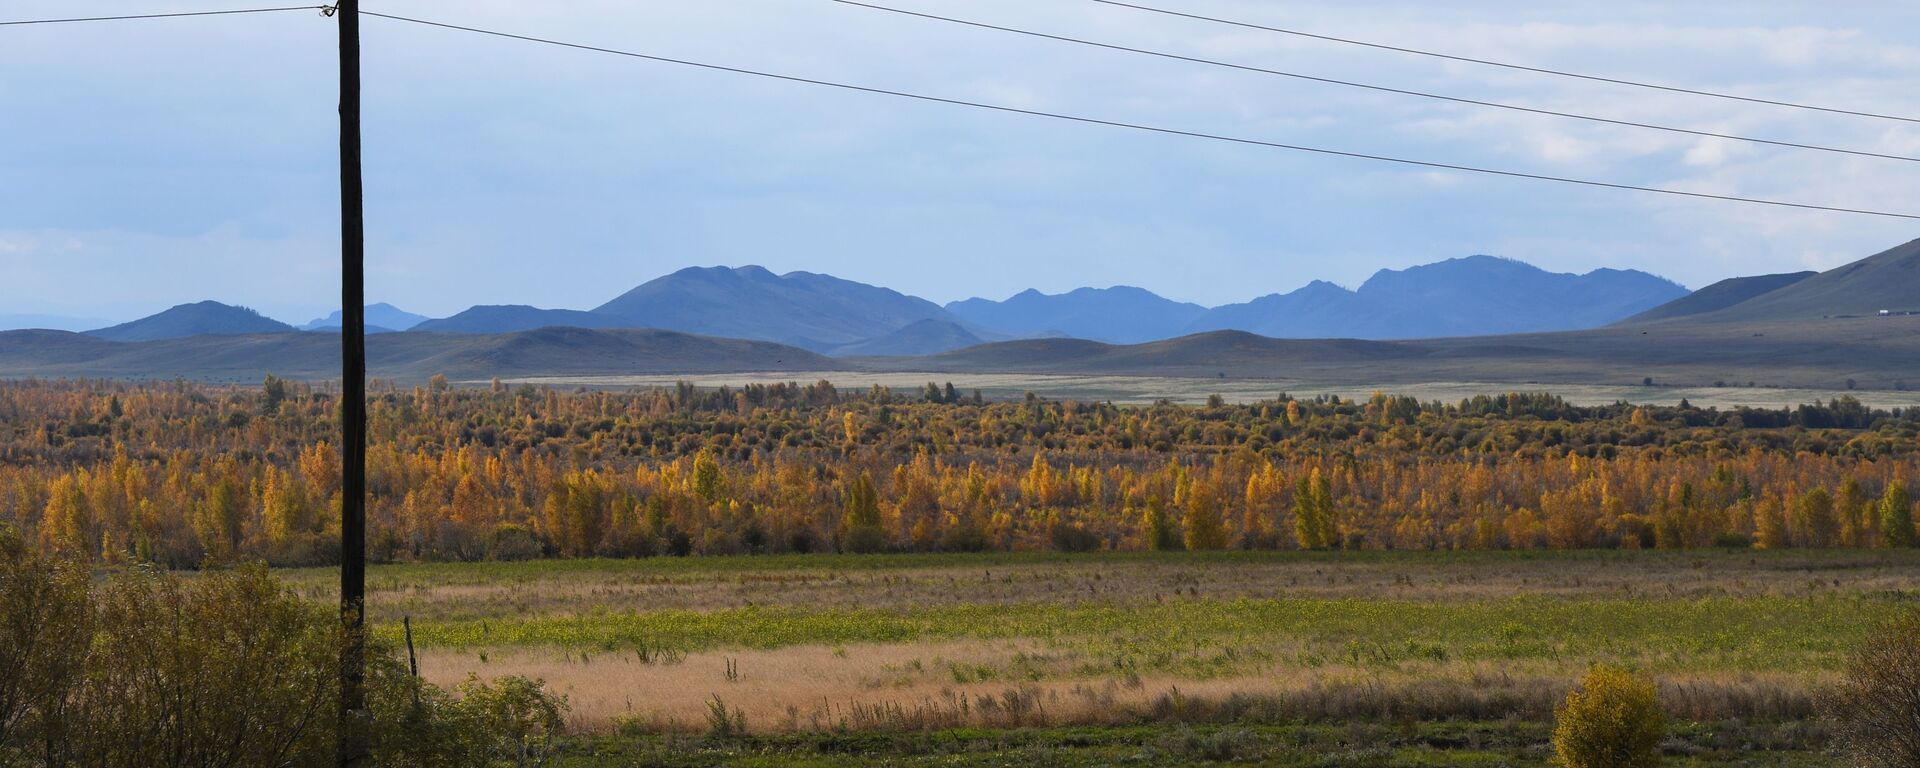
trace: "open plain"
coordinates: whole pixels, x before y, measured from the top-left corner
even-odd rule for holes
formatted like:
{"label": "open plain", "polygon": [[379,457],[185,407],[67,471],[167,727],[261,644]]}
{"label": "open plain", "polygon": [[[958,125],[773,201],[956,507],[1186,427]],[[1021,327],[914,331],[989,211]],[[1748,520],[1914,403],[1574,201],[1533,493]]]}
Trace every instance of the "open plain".
{"label": "open plain", "polygon": [[[1148,727],[1148,741],[1165,741],[1169,728],[1304,727],[1338,723],[1507,723],[1516,760],[1541,746],[1554,704],[1593,663],[1620,664],[1653,675],[1677,721],[1739,732],[1746,746],[1699,742],[1696,751],[1805,747],[1816,696],[1866,629],[1920,595],[1920,552],[1711,550],[1689,552],[1225,553],[988,554],[675,558],[381,566],[370,573],[370,610],[382,636],[400,644],[401,618],[410,619],[423,674],[438,684],[511,673],[543,678],[569,697],[575,726],[627,739],[702,739],[718,706],[733,714],[767,750],[824,733],[931,734],[961,729],[1068,729],[1087,726]],[[315,600],[331,598],[330,571],[290,570],[289,582]]]}

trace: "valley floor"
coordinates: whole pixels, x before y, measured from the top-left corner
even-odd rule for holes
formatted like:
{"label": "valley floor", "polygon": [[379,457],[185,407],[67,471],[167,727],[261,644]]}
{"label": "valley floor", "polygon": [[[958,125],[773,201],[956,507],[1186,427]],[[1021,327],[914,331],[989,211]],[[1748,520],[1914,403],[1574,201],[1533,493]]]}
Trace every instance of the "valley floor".
{"label": "valley floor", "polygon": [[[1667,750],[1685,764],[1814,765],[1824,740],[1812,704],[1859,636],[1920,596],[1920,551],[1692,551],[1686,552],[1292,553],[809,556],[389,565],[371,571],[369,608],[380,634],[398,641],[401,617],[410,617],[424,675],[436,683],[509,674],[544,678],[569,697],[575,727],[594,736],[572,748],[571,764],[1173,765],[1218,758],[1276,765],[1542,765],[1552,709],[1578,675],[1596,662],[1624,665],[1655,677],[1675,728]],[[287,571],[289,581],[315,600],[331,597],[331,570]]]}
{"label": "valley floor", "polygon": [[[1273,378],[988,373],[819,371],[659,375],[539,376],[504,379],[503,383],[624,390],[634,388],[670,388],[683,381],[705,388],[830,381],[844,390],[862,390],[878,385],[902,393],[922,391],[927,383],[951,384],[964,395],[978,390],[987,400],[1013,400],[1032,392],[1047,399],[1142,404],[1165,400],[1181,404],[1202,404],[1215,394],[1231,404],[1271,400],[1283,392],[1301,398],[1333,393],[1345,399],[1365,400],[1378,390],[1427,401],[1453,402],[1481,395],[1494,395],[1515,391],[1549,391],[1576,405],[1605,405],[1620,402],[1648,405],[1676,405],[1684,400],[1698,407],[1728,409],[1743,407],[1778,409],[1850,396],[1877,410],[1920,406],[1920,391],[1820,389],[1760,386],[1668,386],[1452,381],[1357,383],[1352,381]],[[478,380],[461,383],[476,386],[490,382]]]}

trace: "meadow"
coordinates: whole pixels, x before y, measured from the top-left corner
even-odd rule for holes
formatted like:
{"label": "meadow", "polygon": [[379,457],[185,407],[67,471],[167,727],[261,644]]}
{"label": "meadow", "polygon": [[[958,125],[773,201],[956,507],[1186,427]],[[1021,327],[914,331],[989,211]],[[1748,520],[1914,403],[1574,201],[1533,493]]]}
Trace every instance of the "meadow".
{"label": "meadow", "polygon": [[[1920,551],[1705,551],[1689,552],[1015,553],[674,558],[378,565],[370,574],[369,609],[381,635],[400,643],[402,617],[410,621],[423,675],[438,684],[511,673],[546,679],[570,698],[573,721],[608,764],[814,759],[837,739],[864,739],[900,760],[958,765],[1039,751],[1048,760],[1184,762],[1212,755],[1285,762],[1351,751],[1359,762],[1442,764],[1479,752],[1521,764],[1539,758],[1554,704],[1593,663],[1622,665],[1653,676],[1676,723],[1674,750],[1704,755],[1816,750],[1822,742],[1813,700],[1867,629],[1920,597]],[[293,569],[281,576],[313,600],[330,598],[333,573],[324,569]]]}

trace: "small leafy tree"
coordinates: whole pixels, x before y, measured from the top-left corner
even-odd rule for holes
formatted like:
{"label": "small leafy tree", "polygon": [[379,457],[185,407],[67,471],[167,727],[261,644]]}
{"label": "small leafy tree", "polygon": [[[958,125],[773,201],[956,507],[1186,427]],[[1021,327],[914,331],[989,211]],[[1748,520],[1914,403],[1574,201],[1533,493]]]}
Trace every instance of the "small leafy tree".
{"label": "small leafy tree", "polygon": [[1833,728],[1836,741],[1853,759],[1853,764],[1865,768],[1893,768],[1920,765],[1920,610],[1910,610],[1872,633],[1851,658],[1841,682],[1821,694],[1821,712]]}
{"label": "small leafy tree", "polygon": [[1907,490],[1901,483],[1896,482],[1889,485],[1881,501],[1879,510],[1880,522],[1886,545],[1893,548],[1913,547],[1916,543],[1916,534],[1912,512],[1913,505]]}
{"label": "small leafy tree", "polygon": [[1210,485],[1196,483],[1188,490],[1184,526],[1184,541],[1187,549],[1197,551],[1224,549],[1228,542],[1228,535],[1218,499]]}
{"label": "small leafy tree", "polygon": [[1624,670],[1596,665],[1556,710],[1556,722],[1552,738],[1557,764],[1567,768],[1642,768],[1659,764],[1658,745],[1664,734],[1664,715],[1659,706],[1654,682]]}
{"label": "small leafy tree", "polygon": [[1330,484],[1319,469],[1315,468],[1310,476],[1301,476],[1296,483],[1294,506],[1296,539],[1302,549],[1328,549],[1337,545],[1339,536],[1338,528],[1333,519],[1333,513]]}
{"label": "small leafy tree", "polygon": [[878,498],[878,494],[870,474],[863,472],[849,484],[846,491],[845,510],[842,523],[843,534],[842,549],[856,553],[871,553],[883,550],[886,544]]}
{"label": "small leafy tree", "polygon": [[1143,522],[1148,549],[1155,551],[1175,551],[1182,548],[1181,537],[1172,519],[1166,512],[1164,502],[1157,495],[1148,497]]}

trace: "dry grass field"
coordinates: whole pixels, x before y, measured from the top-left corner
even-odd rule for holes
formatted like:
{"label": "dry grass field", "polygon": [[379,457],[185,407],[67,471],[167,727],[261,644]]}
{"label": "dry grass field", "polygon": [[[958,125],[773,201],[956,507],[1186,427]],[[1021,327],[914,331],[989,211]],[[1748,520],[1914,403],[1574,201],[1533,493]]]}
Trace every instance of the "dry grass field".
{"label": "dry grass field", "polygon": [[[1134,725],[1146,723],[1544,722],[1575,677],[1596,661],[1631,666],[1660,680],[1665,706],[1683,722],[1810,722],[1813,691],[1833,677],[1847,648],[1872,624],[1920,595],[1920,552],[1715,550],[1695,552],[1048,554],[755,557],[382,566],[370,573],[370,610],[382,634],[397,641],[400,618],[411,617],[424,675],[439,683],[512,673],[544,678],[569,695],[576,726],[598,733],[695,734],[708,730],[716,702],[760,735]],[[286,577],[316,600],[330,596],[331,572],[295,570]]]}

